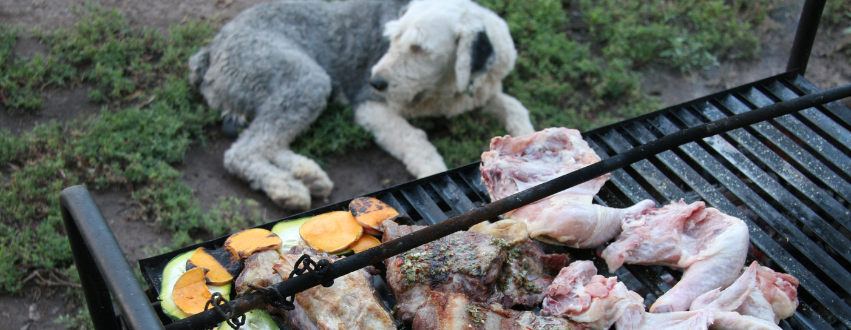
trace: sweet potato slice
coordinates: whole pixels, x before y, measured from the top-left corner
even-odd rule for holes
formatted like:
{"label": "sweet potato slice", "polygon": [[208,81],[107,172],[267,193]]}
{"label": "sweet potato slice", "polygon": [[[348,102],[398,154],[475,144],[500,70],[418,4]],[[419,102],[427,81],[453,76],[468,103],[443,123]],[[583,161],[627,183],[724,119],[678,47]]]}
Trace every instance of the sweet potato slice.
{"label": "sweet potato slice", "polygon": [[352,200],[349,204],[349,209],[358,223],[362,225],[367,233],[371,235],[381,235],[380,225],[383,221],[395,219],[399,216],[399,212],[390,206],[378,199],[371,197],[359,197]]}
{"label": "sweet potato slice", "polygon": [[304,223],[299,229],[299,233],[302,238],[308,245],[317,250],[331,253],[335,253],[346,250],[348,246],[360,238],[363,233],[363,228],[355,219],[351,213],[344,211],[335,211],[318,215]]}
{"label": "sweet potato slice", "polygon": [[380,245],[381,243],[376,237],[369,235],[362,235],[362,237],[349,246],[348,249],[352,250],[355,254],[373,247]]}
{"label": "sweet potato slice", "polygon": [[234,251],[230,249],[226,248],[219,248],[221,249],[209,250],[206,251],[221,264],[234,278],[238,277],[241,272],[243,268],[243,261],[238,254]]}
{"label": "sweet potato slice", "polygon": [[204,268],[196,267],[185,272],[175,283],[173,291],[173,299],[177,307],[183,312],[189,315],[193,315],[204,311],[205,305],[212,295],[207,287],[205,277],[206,270]]}
{"label": "sweet potato slice", "polygon": [[238,232],[232,235],[225,241],[224,246],[230,249],[237,254],[240,258],[244,259],[256,252],[260,252],[279,248],[282,243],[280,237],[268,230],[260,228],[253,228]]}
{"label": "sweet potato slice", "polygon": [[224,266],[202,247],[199,247],[191,256],[187,262],[187,271],[197,267],[203,268],[207,270],[205,275],[207,284],[216,285],[223,285],[229,283],[233,280],[233,276]]}

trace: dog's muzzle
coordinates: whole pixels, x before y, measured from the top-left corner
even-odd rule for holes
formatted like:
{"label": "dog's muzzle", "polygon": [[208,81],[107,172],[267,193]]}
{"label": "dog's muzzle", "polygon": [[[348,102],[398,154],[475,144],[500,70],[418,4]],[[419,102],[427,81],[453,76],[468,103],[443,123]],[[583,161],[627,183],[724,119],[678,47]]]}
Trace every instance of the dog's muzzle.
{"label": "dog's muzzle", "polygon": [[378,91],[382,92],[386,90],[388,86],[388,82],[384,79],[379,77],[374,77],[370,79],[369,84]]}

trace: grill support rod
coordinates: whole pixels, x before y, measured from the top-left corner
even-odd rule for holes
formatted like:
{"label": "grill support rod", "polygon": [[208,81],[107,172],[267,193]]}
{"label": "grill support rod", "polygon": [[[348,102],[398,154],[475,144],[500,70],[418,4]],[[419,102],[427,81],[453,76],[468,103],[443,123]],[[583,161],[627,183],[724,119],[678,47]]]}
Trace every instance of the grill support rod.
{"label": "grill support rod", "polygon": [[[500,215],[544,198],[599,176],[619,169],[636,162],[687,143],[827,103],[851,96],[851,83],[841,86],[781,102],[747,112],[679,131],[609,158],[494,202],[443,221],[440,225],[431,226],[335,262],[327,268],[324,279],[310,273],[289,279],[270,287],[281,295],[287,297],[315,286],[324,281],[342,276],[419,246],[468,228],[483,221],[496,218]],[[224,317],[212,310],[206,311],[165,326],[167,330],[190,329],[204,329],[216,323],[224,321]],[[228,302],[237,315],[260,307],[269,303],[263,294],[256,292]]]}
{"label": "grill support rod", "polygon": [[799,74],[803,76],[806,71],[809,59],[825,4],[827,0],[806,0],[803,7],[790,55],[786,70],[787,72],[797,70]]}

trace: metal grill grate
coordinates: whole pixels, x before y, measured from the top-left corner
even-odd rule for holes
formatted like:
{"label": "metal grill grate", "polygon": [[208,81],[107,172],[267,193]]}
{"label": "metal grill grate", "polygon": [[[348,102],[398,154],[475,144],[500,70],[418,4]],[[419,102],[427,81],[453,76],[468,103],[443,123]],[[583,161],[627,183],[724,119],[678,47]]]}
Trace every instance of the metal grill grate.
{"label": "metal grill grate", "polygon": [[[791,329],[851,328],[851,272],[851,213],[848,208],[851,197],[851,111],[836,102],[823,107],[811,109],[679,147],[612,173],[611,179],[595,198],[596,203],[616,207],[626,207],[644,199],[653,199],[660,205],[672,200],[684,199],[688,202],[703,200],[709,205],[746,221],[750,229],[752,245],[750,258],[779,271],[789,273],[800,279],[799,296],[801,303],[795,316],[782,322],[781,327]],[[816,87],[798,75],[789,76],[781,75],[585,133],[584,137],[601,157],[605,158],[686,128],[817,91]],[[415,224],[431,225],[488,203],[490,199],[482,182],[477,162],[430,177],[414,181],[371,194],[407,214]],[[648,305],[671,287],[681,274],[663,267],[627,266],[614,273],[631,289],[647,297]],[[150,289],[159,290],[163,266],[175,255],[198,247],[219,248],[224,241],[224,237],[139,262]],[[607,276],[605,262],[592,250],[575,250],[558,247],[547,249],[568,252],[575,259],[593,260],[602,274]],[[348,200],[286,218],[294,219],[346,208]],[[260,227],[271,228],[274,222]]]}

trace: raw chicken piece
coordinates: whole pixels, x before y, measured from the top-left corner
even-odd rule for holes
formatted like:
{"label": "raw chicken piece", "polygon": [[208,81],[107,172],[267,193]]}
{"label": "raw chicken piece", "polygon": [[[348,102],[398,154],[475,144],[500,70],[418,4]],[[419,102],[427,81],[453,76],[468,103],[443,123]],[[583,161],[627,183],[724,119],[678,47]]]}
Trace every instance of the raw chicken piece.
{"label": "raw chicken piece", "polygon": [[[797,287],[798,281],[791,275],[778,273],[754,261],[736,281],[724,290],[715,289],[696,298],[691,305],[690,310],[711,309],[716,309],[723,312],[737,312],[733,313],[722,314],[719,325],[728,324],[741,328],[743,323],[754,325],[758,324],[767,329],[777,329],[776,325],[781,319],[789,317],[793,314],[798,305],[797,294]],[[731,314],[738,314],[744,317],[738,320]],[[777,303],[773,304],[764,297],[769,297]]]}
{"label": "raw chicken piece", "polygon": [[748,226],[740,219],[726,215],[713,208],[705,208],[705,202],[696,202],[688,205],[680,201],[673,202],[661,209],[655,209],[649,213],[629,216],[623,221],[623,232],[618,236],[617,241],[608,246],[602,254],[608,265],[609,271],[613,272],[623,264],[662,265],[685,271],[682,278],[675,286],[657,300],[650,309],[651,312],[685,311],[696,297],[715,288],[725,288],[736,280],[745,261],[749,244]]}
{"label": "raw chicken piece", "polygon": [[607,329],[618,321],[618,329],[622,329],[620,323],[629,324],[641,324],[641,315],[644,311],[644,300],[636,293],[628,290],[624,284],[617,281],[616,277],[606,278],[600,275],[596,275],[597,270],[592,261],[575,261],[567,267],[563,268],[547,289],[543,304],[541,315],[567,317],[571,320],[589,325],[593,329]]}
{"label": "raw chicken piece", "polygon": [[[774,315],[774,322],[777,323],[781,320],[792,316],[797,308],[799,303],[797,297],[797,289],[799,282],[794,276],[776,272],[769,268],[764,266],[760,266],[757,270],[757,280],[759,284],[759,290],[753,290],[756,292],[761,292],[761,295],[769,305]],[[737,310],[743,314],[754,315],[753,306],[765,304],[758,300],[760,295],[753,295]]]}
{"label": "raw chicken piece", "polygon": [[[529,135],[518,137],[496,137],[492,139],[489,151],[482,154],[481,173],[492,200],[498,200],[599,161],[599,157],[582,138],[578,130],[563,128],[550,128]],[[615,209],[592,204],[593,198],[611,175],[606,174],[536,202],[506,213],[505,217],[526,222],[530,237],[553,244],[564,245],[580,248],[593,248],[613,239],[621,230],[621,220],[628,215],[640,214],[656,205],[648,199],[626,209]]]}

